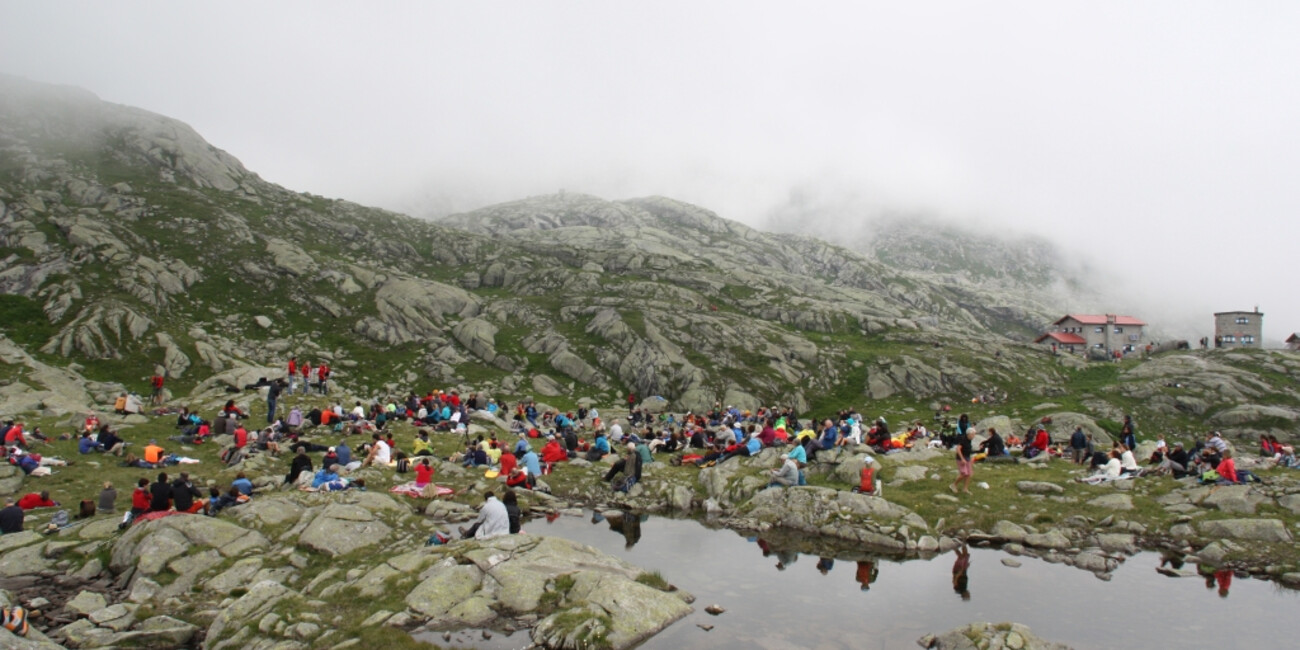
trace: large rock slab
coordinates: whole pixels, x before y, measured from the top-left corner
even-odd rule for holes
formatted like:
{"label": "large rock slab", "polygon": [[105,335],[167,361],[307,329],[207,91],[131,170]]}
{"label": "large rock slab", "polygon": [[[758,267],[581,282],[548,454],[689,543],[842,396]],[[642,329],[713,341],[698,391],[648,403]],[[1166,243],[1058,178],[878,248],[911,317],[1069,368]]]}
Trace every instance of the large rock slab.
{"label": "large rock slab", "polygon": [[1292,542],[1292,536],[1286,528],[1285,523],[1277,519],[1221,519],[1217,520],[1201,521],[1197,527],[1203,536],[1219,538],[1223,537],[1242,540],[1270,542]]}
{"label": "large rock slab", "polygon": [[377,519],[370,510],[358,505],[338,503],[329,505],[307,526],[298,539],[299,545],[333,556],[343,555],[359,549],[370,547],[386,540],[392,529],[385,523]]}
{"label": "large rock slab", "polygon": [[188,552],[194,547],[207,547],[215,549],[223,557],[241,557],[253,550],[267,548],[270,543],[261,533],[247,529],[226,520],[196,515],[179,514],[136,524],[114,544],[110,567],[116,574],[143,562],[156,572],[171,559]]}

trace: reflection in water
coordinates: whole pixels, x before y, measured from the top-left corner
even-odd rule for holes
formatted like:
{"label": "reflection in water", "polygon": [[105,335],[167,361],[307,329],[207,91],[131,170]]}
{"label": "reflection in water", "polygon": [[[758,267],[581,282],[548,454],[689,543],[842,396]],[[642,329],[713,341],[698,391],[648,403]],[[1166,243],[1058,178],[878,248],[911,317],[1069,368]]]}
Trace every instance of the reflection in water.
{"label": "reflection in water", "polygon": [[[1277,612],[1296,611],[1300,593],[1241,576],[1234,586],[1232,572],[1184,567],[1180,555],[1145,553],[1127,559],[1107,582],[1076,568],[1021,556],[1018,569],[1001,563],[1009,555],[997,550],[963,547],[951,553],[924,559],[905,559],[847,543],[776,531],[749,537],[687,519],[672,519],[610,511],[588,519],[570,516],[531,520],[527,533],[570,538],[623,559],[647,571],[659,571],[665,579],[696,597],[697,611],[649,640],[640,648],[690,649],[907,648],[924,634],[945,631],[973,621],[1013,621],[1029,625],[1039,636],[1077,648],[1169,648],[1169,627],[1151,622],[1181,620],[1177,644],[1182,648],[1289,647],[1287,630],[1278,624]],[[508,640],[499,635],[489,641],[471,635],[449,644],[491,650],[521,647],[521,633]],[[728,611],[717,617],[706,615],[699,603],[719,603]],[[791,569],[805,554],[816,571]],[[1188,612],[1213,611],[1215,616],[1187,618]],[[851,562],[856,569],[834,571],[834,564]],[[1114,602],[1142,603],[1140,607],[1114,608]],[[426,639],[447,646],[441,638],[430,636]]]}
{"label": "reflection in water", "polygon": [[952,570],[953,580],[953,590],[960,596],[963,601],[968,601],[971,597],[969,586],[970,553],[967,545],[963,543],[959,548],[954,551],[955,555],[955,559]]}
{"label": "reflection in water", "polygon": [[593,512],[591,523],[596,524],[606,522],[611,530],[622,535],[625,540],[625,549],[632,549],[641,538],[641,523],[649,518],[648,514],[637,514],[618,511],[610,511],[605,513]]}
{"label": "reflection in water", "polygon": [[857,570],[855,575],[855,579],[861,586],[861,591],[868,591],[872,582],[877,579],[879,572],[875,561],[859,560],[857,563]]}

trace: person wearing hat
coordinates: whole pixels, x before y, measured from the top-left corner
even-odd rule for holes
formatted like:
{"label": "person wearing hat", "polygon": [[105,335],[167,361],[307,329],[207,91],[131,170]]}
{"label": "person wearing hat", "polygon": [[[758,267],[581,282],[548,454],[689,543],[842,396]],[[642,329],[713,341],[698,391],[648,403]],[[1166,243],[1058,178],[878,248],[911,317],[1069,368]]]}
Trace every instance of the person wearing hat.
{"label": "person wearing hat", "polygon": [[338,455],[335,447],[332,446],[327,448],[326,452],[322,458],[322,468],[326,468],[331,465],[340,464]]}
{"label": "person wearing hat", "polygon": [[780,468],[771,470],[771,478],[767,488],[780,487],[789,487],[798,484],[799,476],[799,470],[796,461],[790,457],[790,454],[781,454],[782,464]]}

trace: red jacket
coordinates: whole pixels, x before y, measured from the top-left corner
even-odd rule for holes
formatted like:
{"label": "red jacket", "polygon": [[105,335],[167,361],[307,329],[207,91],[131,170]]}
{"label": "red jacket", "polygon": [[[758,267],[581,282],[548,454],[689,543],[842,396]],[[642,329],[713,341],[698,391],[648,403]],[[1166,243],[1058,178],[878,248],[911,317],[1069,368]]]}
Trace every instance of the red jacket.
{"label": "red jacket", "polygon": [[564,448],[560,445],[558,441],[554,439],[544,445],[542,449],[541,458],[542,462],[552,463],[564,461],[568,459],[568,455]]}
{"label": "red jacket", "polygon": [[1046,431],[1042,430],[1039,430],[1033,443],[1032,442],[1032,447],[1042,450],[1047,450],[1049,443],[1049,437]]}
{"label": "red jacket", "polygon": [[425,485],[429,483],[434,473],[432,466],[426,466],[422,463],[414,465],[414,471],[417,485]]}
{"label": "red jacket", "polygon": [[517,459],[510,451],[504,451],[500,457],[500,474],[508,476],[511,470],[517,466]]}
{"label": "red jacket", "polygon": [[151,503],[151,496],[149,492],[146,488],[141,488],[137,487],[132,494],[132,510],[148,510]]}
{"label": "red jacket", "polygon": [[42,499],[40,493],[29,493],[18,500],[17,505],[24,510],[30,510],[35,508],[50,507],[55,507],[59,505],[57,502],[46,499]]}

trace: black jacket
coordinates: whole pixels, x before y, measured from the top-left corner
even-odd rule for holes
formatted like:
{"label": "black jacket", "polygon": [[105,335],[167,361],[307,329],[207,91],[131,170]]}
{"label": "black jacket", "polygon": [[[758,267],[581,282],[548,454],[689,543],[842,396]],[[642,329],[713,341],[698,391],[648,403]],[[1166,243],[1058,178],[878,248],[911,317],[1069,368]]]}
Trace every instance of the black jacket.
{"label": "black jacket", "polygon": [[162,482],[154,482],[150,488],[151,499],[150,506],[150,511],[167,511],[171,506],[171,500],[173,496],[173,492],[172,488],[168,483]]}
{"label": "black jacket", "polygon": [[193,505],[195,498],[202,498],[202,494],[188,481],[178,479],[172,483],[172,497],[173,505],[177,511],[188,511]]}
{"label": "black jacket", "polygon": [[16,505],[11,506],[0,509],[0,534],[16,533],[23,530],[24,520],[24,513],[22,509]]}

